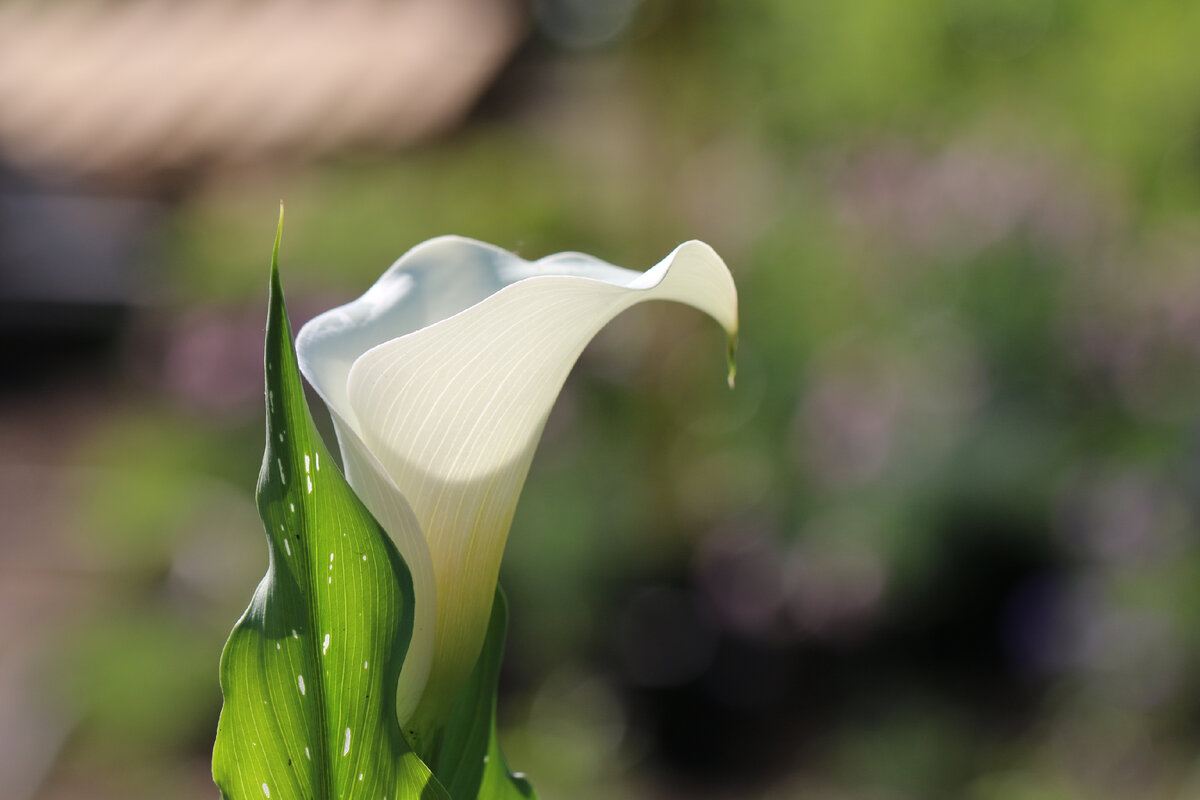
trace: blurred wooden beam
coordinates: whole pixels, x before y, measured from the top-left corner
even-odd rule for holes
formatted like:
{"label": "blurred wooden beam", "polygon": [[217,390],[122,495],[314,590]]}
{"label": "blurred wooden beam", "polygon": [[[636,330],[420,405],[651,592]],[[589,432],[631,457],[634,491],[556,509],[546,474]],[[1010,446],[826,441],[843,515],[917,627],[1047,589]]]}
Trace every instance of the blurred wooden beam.
{"label": "blurred wooden beam", "polygon": [[260,0],[251,4],[237,0],[77,0],[0,2],[0,157],[23,167],[76,175],[101,174],[140,175],[212,164],[237,164],[277,158],[304,158],[352,147],[398,148],[432,136],[460,120],[524,36],[527,26],[523,6],[514,0]]}

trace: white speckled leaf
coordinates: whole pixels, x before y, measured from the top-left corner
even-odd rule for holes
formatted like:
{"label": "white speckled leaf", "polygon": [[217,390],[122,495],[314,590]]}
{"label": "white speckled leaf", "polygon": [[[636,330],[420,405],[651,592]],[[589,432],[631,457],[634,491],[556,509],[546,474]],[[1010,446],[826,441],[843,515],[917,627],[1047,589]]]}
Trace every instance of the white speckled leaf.
{"label": "white speckled leaf", "polygon": [[267,446],[257,490],[258,507],[267,531],[270,562],[244,616],[238,621],[221,656],[220,678],[224,699],[213,757],[213,776],[225,799],[278,798],[285,800],[380,800],[448,800],[448,794],[410,748],[396,718],[396,686],[413,628],[414,591],[410,571],[389,538],[346,483],[315,430],[303,394],[277,270],[279,239],[273,255],[266,344]]}

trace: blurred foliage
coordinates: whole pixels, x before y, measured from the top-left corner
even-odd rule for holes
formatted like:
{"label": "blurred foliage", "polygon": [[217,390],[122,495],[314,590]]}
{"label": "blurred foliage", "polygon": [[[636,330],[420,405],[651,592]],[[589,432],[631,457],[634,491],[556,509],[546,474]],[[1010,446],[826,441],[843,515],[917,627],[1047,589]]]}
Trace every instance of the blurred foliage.
{"label": "blurred foliage", "polygon": [[[724,389],[718,338],[689,313],[627,313],[585,355],[551,419],[516,519],[504,570],[513,610],[503,718],[511,727],[506,747],[549,797],[967,798],[1033,800],[1193,797],[1200,783],[1198,464],[1200,377],[1200,73],[1194,66],[1200,7],[1163,0],[864,0],[849,2],[647,0],[622,38],[586,51],[564,51],[542,37],[531,42],[460,131],[406,155],[360,154],[297,171],[220,176],[183,203],[164,239],[176,307],[252,319],[263,307],[266,257],[277,197],[287,200],[290,229],[282,260],[296,319],[356,295],[411,244],[452,231],[535,255],[580,249],[631,267],[648,267],[686,237],[705,238],[727,259],[738,281],[744,325],[738,390]],[[83,516],[124,579],[142,587],[121,610],[99,611],[131,653],[162,653],[162,664],[187,663],[169,678],[107,663],[103,654],[66,659],[98,670],[68,682],[110,749],[138,759],[152,719],[120,711],[129,693],[196,692],[175,707],[159,745],[199,753],[215,719],[215,653],[208,687],[195,678],[194,650],[139,603],[176,597],[178,552],[237,551],[243,584],[211,583],[202,603],[173,603],[181,625],[212,625],[245,599],[263,563],[253,517],[216,515],[206,493],[190,526],[174,518],[199,474],[218,496],[250,497],[260,444],[260,376],[248,375],[243,399],[210,406],[154,371],[135,385],[158,399],[119,411],[76,458],[113,467]],[[249,323],[232,346],[259,354],[261,329]],[[171,342],[181,328],[159,319],[149,326]]]}

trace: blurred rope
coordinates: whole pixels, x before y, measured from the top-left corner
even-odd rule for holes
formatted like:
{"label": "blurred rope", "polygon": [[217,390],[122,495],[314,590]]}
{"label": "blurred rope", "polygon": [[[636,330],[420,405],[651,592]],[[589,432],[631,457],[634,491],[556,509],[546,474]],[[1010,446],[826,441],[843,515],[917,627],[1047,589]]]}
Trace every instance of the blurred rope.
{"label": "blurred rope", "polygon": [[521,39],[526,21],[519,5],[508,0],[265,0],[249,3],[238,0],[132,0],[62,0],[58,2],[0,2],[0,156],[19,165],[71,173],[138,174],[215,163],[243,163],[266,157],[306,157],[350,146],[401,146],[434,134],[462,116]]}

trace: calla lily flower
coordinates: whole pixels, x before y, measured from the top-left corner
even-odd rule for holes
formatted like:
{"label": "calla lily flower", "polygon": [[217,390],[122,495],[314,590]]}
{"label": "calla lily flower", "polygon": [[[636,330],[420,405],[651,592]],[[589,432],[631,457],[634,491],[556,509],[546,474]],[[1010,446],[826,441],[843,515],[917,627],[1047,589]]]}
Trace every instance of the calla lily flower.
{"label": "calla lily flower", "polygon": [[594,335],[620,312],[645,300],[669,300],[689,304],[713,317],[727,331],[732,348],[738,328],[736,291],[730,272],[712,248],[698,241],[685,242],[647,272],[631,271],[579,253],[562,253],[530,262],[499,248],[457,236],[427,240],[406,253],[359,299],[318,316],[302,328],[296,341],[299,367],[329,408],[341,449],[347,480],[393,539],[412,572],[416,598],[413,636],[399,681],[397,713],[402,724],[419,737],[434,731],[476,662],[486,632],[501,559],[517,500],[547,416],[573,364]]}

